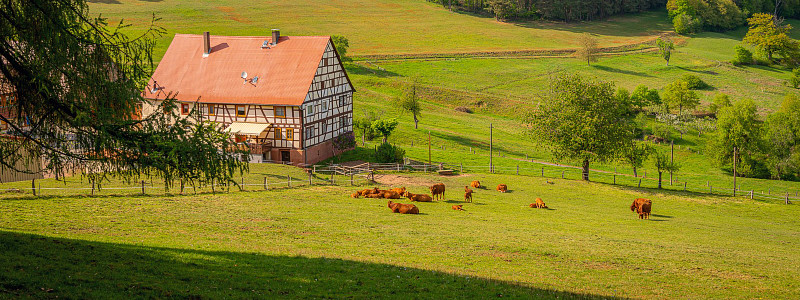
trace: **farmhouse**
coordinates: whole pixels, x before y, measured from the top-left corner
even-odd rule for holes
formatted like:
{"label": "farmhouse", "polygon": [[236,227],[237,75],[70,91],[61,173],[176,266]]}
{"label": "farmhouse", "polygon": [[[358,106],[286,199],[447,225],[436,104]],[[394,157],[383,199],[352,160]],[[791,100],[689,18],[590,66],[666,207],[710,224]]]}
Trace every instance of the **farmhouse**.
{"label": "farmhouse", "polygon": [[313,164],[334,155],[333,138],[352,133],[352,98],[354,89],[341,63],[340,58],[329,36],[280,36],[279,30],[273,30],[270,37],[248,36],[211,36],[207,31],[202,35],[176,34],[166,53],[154,73],[144,94],[151,101],[142,110],[144,116],[158,112],[160,102],[169,97],[178,100],[180,113],[188,116],[194,109],[199,112],[202,120],[216,122],[232,134],[238,142],[247,143],[255,161],[279,161],[297,164]]}

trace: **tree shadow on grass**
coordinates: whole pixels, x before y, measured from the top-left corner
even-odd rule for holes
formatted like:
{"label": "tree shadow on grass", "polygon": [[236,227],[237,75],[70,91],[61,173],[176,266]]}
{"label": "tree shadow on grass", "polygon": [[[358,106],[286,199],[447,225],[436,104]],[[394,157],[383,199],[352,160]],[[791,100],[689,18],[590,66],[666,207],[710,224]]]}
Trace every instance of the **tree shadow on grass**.
{"label": "tree shadow on grass", "polygon": [[331,298],[491,298],[502,297],[525,298],[569,298],[592,299],[598,296],[524,287],[514,283],[376,263],[359,262],[339,259],[280,256],[251,253],[137,246],[133,245],[48,237],[0,230],[0,295],[28,298],[187,298]]}
{"label": "tree shadow on grass", "polygon": [[593,65],[592,67],[598,70],[607,72],[616,73],[635,76],[644,77],[650,77],[652,78],[655,77],[646,73],[620,69],[606,66],[598,65]]}

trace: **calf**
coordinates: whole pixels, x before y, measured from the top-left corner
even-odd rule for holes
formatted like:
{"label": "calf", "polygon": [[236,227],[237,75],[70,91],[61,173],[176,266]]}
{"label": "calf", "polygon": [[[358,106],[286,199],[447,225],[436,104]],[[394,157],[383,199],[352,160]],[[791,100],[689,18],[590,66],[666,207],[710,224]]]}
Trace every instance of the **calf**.
{"label": "calf", "polygon": [[387,206],[391,209],[393,213],[410,214],[418,214],[419,212],[418,208],[415,205],[411,204],[407,204],[397,203],[390,201],[388,201],[388,205]]}
{"label": "calf", "polygon": [[443,183],[439,183],[430,187],[430,190],[432,195],[434,199],[444,200],[445,189],[445,185]]}
{"label": "calf", "polygon": [[507,185],[505,184],[500,184],[497,186],[497,190],[503,193],[507,192],[508,190]]}
{"label": "calf", "polygon": [[471,187],[476,188],[481,188],[481,185],[479,181],[476,180],[471,182]]}
{"label": "calf", "polygon": [[464,201],[467,202],[472,202],[472,196],[473,190],[472,190],[467,186],[465,186],[465,190]]}
{"label": "calf", "polygon": [[411,201],[414,202],[431,202],[433,201],[432,197],[424,194],[413,194],[409,192],[407,192],[402,195],[406,197]]}
{"label": "calf", "polygon": [[633,201],[631,207],[631,211],[636,211],[640,219],[649,219],[651,211],[652,205],[652,201],[647,199],[642,198],[638,198]]}
{"label": "calf", "polygon": [[535,203],[531,203],[529,206],[532,208],[548,208],[544,202],[543,202],[541,198],[536,198],[535,201]]}
{"label": "calf", "polygon": [[463,205],[453,205],[452,208],[454,210],[460,211],[464,211],[464,210],[462,206]]}

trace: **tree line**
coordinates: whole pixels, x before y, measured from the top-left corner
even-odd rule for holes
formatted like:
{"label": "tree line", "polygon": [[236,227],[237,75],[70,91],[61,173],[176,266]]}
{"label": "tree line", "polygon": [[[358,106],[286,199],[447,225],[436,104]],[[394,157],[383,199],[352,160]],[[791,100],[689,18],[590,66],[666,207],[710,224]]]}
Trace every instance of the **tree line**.
{"label": "tree line", "polygon": [[567,21],[587,21],[605,18],[616,14],[641,12],[650,9],[662,7],[666,4],[666,0],[532,0],[427,0],[431,2],[438,3],[451,10],[459,10],[477,13],[493,14],[499,20],[522,20],[541,19]]}

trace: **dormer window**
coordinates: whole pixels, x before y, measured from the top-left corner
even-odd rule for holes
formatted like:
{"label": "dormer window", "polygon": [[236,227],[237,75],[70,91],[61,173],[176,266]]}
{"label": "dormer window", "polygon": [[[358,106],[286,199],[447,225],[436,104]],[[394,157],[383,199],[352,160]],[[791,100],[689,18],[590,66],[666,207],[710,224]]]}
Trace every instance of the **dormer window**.
{"label": "dormer window", "polygon": [[242,105],[236,105],[236,116],[239,117],[246,117],[247,113],[246,108],[246,106]]}
{"label": "dormer window", "polygon": [[281,118],[285,118],[286,116],[286,114],[285,107],[280,106],[276,106],[274,109],[275,118],[276,117]]}

